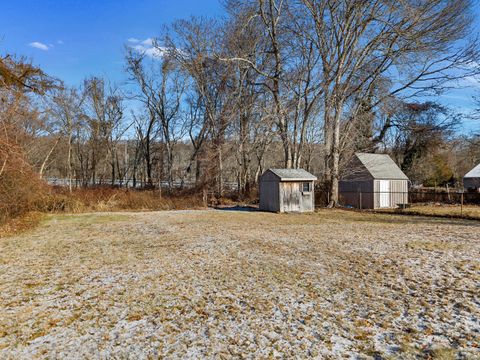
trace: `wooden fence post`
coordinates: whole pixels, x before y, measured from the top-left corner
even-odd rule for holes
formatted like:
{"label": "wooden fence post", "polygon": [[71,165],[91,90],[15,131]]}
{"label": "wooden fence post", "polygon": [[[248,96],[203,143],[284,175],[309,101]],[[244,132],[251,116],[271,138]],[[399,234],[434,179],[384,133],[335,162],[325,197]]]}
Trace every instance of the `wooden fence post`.
{"label": "wooden fence post", "polygon": [[464,193],[462,189],[461,196],[461,215],[463,218],[463,211],[464,197]]}

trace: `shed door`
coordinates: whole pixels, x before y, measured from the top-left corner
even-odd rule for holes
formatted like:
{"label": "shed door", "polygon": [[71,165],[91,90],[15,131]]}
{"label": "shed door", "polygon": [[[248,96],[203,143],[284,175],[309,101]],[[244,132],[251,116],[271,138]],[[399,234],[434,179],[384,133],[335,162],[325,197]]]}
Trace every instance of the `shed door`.
{"label": "shed door", "polygon": [[299,183],[291,182],[282,182],[283,190],[282,194],[283,198],[283,211],[292,212],[296,212],[300,211],[300,197],[301,195]]}
{"label": "shed door", "polygon": [[379,196],[380,208],[386,208],[390,207],[390,181],[388,180],[379,180]]}

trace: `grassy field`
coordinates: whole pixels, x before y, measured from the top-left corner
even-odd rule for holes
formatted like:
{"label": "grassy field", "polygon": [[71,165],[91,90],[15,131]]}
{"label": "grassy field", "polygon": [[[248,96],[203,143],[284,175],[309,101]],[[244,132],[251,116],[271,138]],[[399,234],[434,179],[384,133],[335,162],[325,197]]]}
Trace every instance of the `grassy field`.
{"label": "grassy field", "polygon": [[441,359],[474,358],[479,355],[480,313],[480,222],[474,221],[323,210],[313,214],[296,215],[220,210],[114,213],[50,216],[36,229],[18,236],[0,239],[0,359],[59,358],[232,358],[315,357],[333,359],[353,357],[366,358],[437,358]]}
{"label": "grassy field", "polygon": [[476,219],[480,220],[480,206],[465,205],[463,208],[459,205],[453,205],[443,204],[439,205],[423,204],[413,204],[413,206],[407,209],[401,210],[407,214],[418,215],[438,216],[455,217],[463,217],[471,219]]}

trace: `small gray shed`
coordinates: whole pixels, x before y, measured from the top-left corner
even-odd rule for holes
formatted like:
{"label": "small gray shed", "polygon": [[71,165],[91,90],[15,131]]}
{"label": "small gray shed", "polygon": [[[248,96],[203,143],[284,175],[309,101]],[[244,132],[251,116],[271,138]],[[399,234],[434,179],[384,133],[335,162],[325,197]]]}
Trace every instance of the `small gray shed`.
{"label": "small gray shed", "polygon": [[276,212],[309,212],[314,211],[314,182],[318,178],[303,169],[269,169],[260,177],[260,210]]}
{"label": "small gray shed", "polygon": [[480,191],[480,164],[479,164],[475,167],[465,175],[463,179],[464,189],[469,190],[473,190]]}
{"label": "small gray shed", "polygon": [[356,153],[345,172],[345,174],[339,183],[339,189],[340,201],[342,205],[351,206],[357,208],[371,209],[390,208],[395,208],[403,204],[408,204],[408,178],[388,155],[384,154]]}

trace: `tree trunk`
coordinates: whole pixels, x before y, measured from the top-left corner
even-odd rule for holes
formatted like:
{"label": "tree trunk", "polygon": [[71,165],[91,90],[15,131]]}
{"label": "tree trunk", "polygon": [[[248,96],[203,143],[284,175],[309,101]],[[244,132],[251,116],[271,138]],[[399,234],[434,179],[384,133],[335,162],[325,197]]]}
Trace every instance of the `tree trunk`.
{"label": "tree trunk", "polygon": [[72,190],[72,168],[71,163],[72,143],[72,135],[70,130],[69,133],[68,140],[67,159],[67,174],[69,186],[69,191],[71,194]]}
{"label": "tree trunk", "polygon": [[334,120],[333,125],[333,138],[331,155],[330,170],[331,179],[330,190],[330,200],[329,207],[334,207],[338,205],[338,201],[339,197],[338,193],[339,187],[339,175],[340,153],[340,122],[343,105],[343,102],[341,102],[336,105]]}
{"label": "tree trunk", "polygon": [[324,152],[325,150],[324,159],[324,177],[323,181],[330,196],[332,179],[331,174],[332,145],[333,141],[332,121],[330,112],[331,110],[328,99],[326,97],[325,101],[324,124]]}
{"label": "tree trunk", "polygon": [[54,144],[47,154],[43,162],[39,171],[39,174],[40,178],[43,178],[43,173],[47,162],[60,140],[60,136],[55,142]]}
{"label": "tree trunk", "polygon": [[223,196],[223,184],[223,158],[222,147],[220,143],[217,147],[218,167],[218,193],[220,197]]}
{"label": "tree trunk", "polygon": [[167,178],[169,191],[172,191],[173,187],[173,150],[171,145],[168,141],[166,144],[167,160]]}

